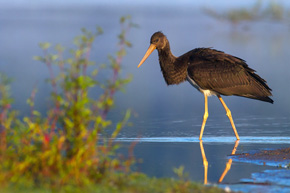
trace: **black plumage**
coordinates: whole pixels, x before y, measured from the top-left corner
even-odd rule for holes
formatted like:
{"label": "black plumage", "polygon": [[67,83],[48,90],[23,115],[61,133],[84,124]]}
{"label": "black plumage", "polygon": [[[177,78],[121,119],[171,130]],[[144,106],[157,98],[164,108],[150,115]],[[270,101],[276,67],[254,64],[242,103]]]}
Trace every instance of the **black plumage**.
{"label": "black plumage", "polygon": [[251,69],[245,62],[245,61],[237,57],[227,54],[223,52],[208,48],[199,48],[191,51],[179,57],[181,61],[188,64],[187,71],[189,77],[196,82],[197,85],[204,90],[211,90],[219,94],[228,96],[233,95],[245,97],[264,101],[268,102],[273,103],[273,100],[268,96],[271,96],[271,90],[268,86],[265,80],[255,73],[255,70]]}
{"label": "black plumage", "polygon": [[[272,96],[271,91],[265,80],[255,73],[255,71],[249,67],[243,59],[224,53],[224,52],[209,48],[196,48],[178,57],[176,57],[171,53],[169,41],[164,34],[160,32],[157,32],[152,35],[150,43],[152,43],[138,66],[139,67],[156,48],[158,52],[160,66],[165,80],[168,85],[179,84],[187,80],[196,88],[205,95],[205,97],[213,94],[218,96],[229,115],[231,113],[219,95],[224,95],[228,96],[231,95],[240,96],[272,103],[274,101],[268,96]],[[207,114],[207,97],[205,100],[206,103],[205,114]],[[235,131],[234,125],[231,119],[231,116],[228,115],[231,121]],[[203,128],[207,117],[205,117],[203,126]],[[200,140],[202,135],[203,129],[202,130]],[[238,139],[237,132],[236,135]]]}

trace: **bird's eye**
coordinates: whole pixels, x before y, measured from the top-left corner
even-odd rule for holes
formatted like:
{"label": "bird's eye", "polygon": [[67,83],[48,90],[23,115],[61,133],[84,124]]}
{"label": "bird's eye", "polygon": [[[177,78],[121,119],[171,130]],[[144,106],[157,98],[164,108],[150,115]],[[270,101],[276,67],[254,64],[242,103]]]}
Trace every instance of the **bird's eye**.
{"label": "bird's eye", "polygon": [[159,40],[160,39],[155,39],[153,42],[153,43],[157,43]]}

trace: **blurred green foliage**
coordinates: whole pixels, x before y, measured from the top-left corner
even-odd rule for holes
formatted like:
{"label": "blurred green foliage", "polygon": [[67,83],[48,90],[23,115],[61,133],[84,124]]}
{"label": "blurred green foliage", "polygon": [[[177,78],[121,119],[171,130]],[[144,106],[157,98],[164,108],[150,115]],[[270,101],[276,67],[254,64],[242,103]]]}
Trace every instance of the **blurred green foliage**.
{"label": "blurred green foliage", "polygon": [[74,187],[70,186],[62,187],[54,191],[46,189],[42,187],[30,188],[17,187],[3,188],[0,191],[2,193],[9,193],[13,192],[22,193],[42,193],[44,192],[49,193],[53,192],[62,193],[109,193],[223,193],[227,192],[222,189],[215,187],[204,186],[200,184],[188,181],[178,180],[170,178],[156,178],[154,177],[150,178],[143,174],[137,173],[133,173],[130,175],[125,175],[115,174],[109,178],[105,178],[99,183],[94,185],[82,187]]}
{"label": "blurred green foliage", "polygon": [[254,21],[266,19],[277,21],[282,21],[288,18],[290,14],[289,10],[288,10],[276,1],[273,0],[269,2],[269,3],[265,5],[265,1],[259,0],[257,0],[255,4],[251,7],[245,8],[241,8],[231,9],[222,13],[220,13],[213,9],[209,8],[204,8],[204,12],[210,16],[217,19],[229,21],[232,23],[236,24],[242,21]]}
{"label": "blurred green foliage", "polygon": [[[121,21],[122,31],[119,36],[119,49],[116,55],[110,55],[110,64],[105,64],[110,71],[107,80],[98,79],[98,75],[104,65],[100,65],[90,60],[91,50],[94,40],[102,34],[102,29],[98,27],[95,33],[82,28],[82,34],[74,39],[75,49],[70,49],[67,55],[67,49],[57,44],[53,49],[51,44],[46,42],[38,44],[43,51],[44,56],[35,56],[34,59],[43,63],[47,66],[50,76],[48,82],[52,85],[51,104],[46,115],[42,116],[34,107],[34,100],[37,90],[33,90],[27,102],[31,109],[31,114],[20,120],[16,118],[16,111],[11,111],[11,100],[9,86],[11,80],[3,74],[0,74],[0,119],[1,123],[0,172],[0,184],[17,184],[34,187],[41,186],[54,188],[70,185],[80,186],[98,183],[115,172],[129,173],[131,164],[135,162],[133,157],[121,160],[115,153],[119,146],[114,141],[121,129],[126,125],[131,113],[128,109],[123,119],[117,123],[114,132],[108,137],[103,135],[108,127],[113,127],[112,121],[107,118],[108,113],[114,105],[114,94],[131,81],[131,77],[122,78],[120,74],[122,58],[126,55],[126,48],[131,45],[126,38],[127,32],[133,26],[129,17],[123,17]],[[91,97],[93,92],[100,93],[96,98]],[[87,69],[91,66],[95,67],[92,73]]]}

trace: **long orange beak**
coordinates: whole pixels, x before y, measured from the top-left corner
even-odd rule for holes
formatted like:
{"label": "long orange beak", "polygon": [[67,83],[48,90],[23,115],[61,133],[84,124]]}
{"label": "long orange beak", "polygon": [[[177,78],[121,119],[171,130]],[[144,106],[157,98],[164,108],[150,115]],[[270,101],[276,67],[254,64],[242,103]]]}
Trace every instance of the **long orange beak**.
{"label": "long orange beak", "polygon": [[145,54],[138,66],[138,68],[142,65],[149,56],[156,48],[156,46],[152,44],[151,44]]}

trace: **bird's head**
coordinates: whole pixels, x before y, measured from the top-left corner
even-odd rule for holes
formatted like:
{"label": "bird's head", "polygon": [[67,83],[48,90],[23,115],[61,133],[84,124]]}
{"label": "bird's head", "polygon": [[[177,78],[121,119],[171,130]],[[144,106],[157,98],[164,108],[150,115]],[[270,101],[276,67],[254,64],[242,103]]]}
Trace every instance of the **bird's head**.
{"label": "bird's head", "polygon": [[155,49],[160,50],[164,49],[166,46],[167,44],[168,46],[168,41],[165,35],[161,32],[156,32],[151,36],[150,45],[148,49],[138,66],[138,68],[140,67],[149,56]]}
{"label": "bird's head", "polygon": [[153,45],[154,45],[157,50],[161,50],[164,49],[168,41],[166,37],[163,33],[159,31],[160,32],[155,32],[151,37],[150,44]]}

